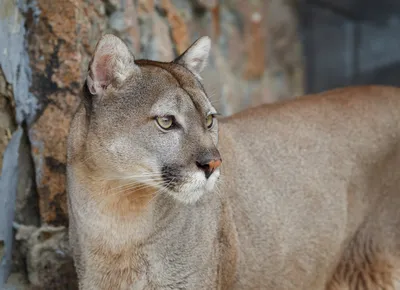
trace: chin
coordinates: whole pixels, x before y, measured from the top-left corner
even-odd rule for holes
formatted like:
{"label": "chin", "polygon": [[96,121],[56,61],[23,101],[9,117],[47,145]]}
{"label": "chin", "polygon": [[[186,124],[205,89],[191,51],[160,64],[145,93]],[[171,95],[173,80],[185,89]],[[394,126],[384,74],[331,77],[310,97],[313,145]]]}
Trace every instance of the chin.
{"label": "chin", "polygon": [[220,175],[220,171],[216,170],[207,180],[203,172],[197,172],[190,176],[185,183],[184,183],[175,191],[170,191],[170,193],[174,198],[180,202],[187,204],[191,204],[195,203],[202,197],[206,194],[211,192],[215,189],[215,185]]}

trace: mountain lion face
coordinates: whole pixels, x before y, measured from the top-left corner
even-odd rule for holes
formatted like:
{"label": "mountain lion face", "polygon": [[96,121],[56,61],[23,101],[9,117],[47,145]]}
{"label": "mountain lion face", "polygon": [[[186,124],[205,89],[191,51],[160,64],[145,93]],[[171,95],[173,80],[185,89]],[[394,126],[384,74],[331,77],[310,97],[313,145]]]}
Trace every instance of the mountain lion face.
{"label": "mountain lion face", "polygon": [[210,47],[210,40],[202,37],[174,62],[164,63],[142,60],[135,61],[133,56],[123,42],[115,36],[105,34],[98,44],[89,67],[89,73],[84,90],[84,102],[89,124],[86,143],[87,161],[94,175],[104,180],[117,181],[133,192],[142,188],[155,188],[159,194],[169,194],[178,200],[188,203],[194,202],[207,192],[213,190],[220,173],[221,158],[217,148],[218,140],[218,122],[216,118],[217,112],[210,102],[197,74],[204,68]]}

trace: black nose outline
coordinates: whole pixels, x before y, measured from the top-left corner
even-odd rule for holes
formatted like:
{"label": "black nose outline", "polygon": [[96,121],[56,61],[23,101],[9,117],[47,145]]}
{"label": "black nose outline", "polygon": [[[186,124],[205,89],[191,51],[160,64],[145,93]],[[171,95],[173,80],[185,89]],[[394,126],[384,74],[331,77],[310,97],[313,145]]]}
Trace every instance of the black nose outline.
{"label": "black nose outline", "polygon": [[204,154],[201,154],[196,162],[197,167],[203,171],[204,171],[206,179],[207,178],[208,179],[217,168],[221,165],[222,161],[221,157],[218,151],[217,150],[213,152],[208,152]]}

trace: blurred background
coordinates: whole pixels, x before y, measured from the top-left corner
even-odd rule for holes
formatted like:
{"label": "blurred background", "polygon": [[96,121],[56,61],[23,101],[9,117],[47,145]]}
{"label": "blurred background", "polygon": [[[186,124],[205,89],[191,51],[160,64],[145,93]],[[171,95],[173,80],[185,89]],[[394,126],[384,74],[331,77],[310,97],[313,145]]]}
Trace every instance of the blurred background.
{"label": "blurred background", "polygon": [[206,88],[214,104],[223,115],[229,115],[249,107],[299,97],[304,94],[355,84],[385,84],[398,85],[400,81],[400,36],[400,1],[392,0],[146,0],[0,0],[0,197],[0,289],[77,289],[75,273],[69,251],[67,236],[68,219],[65,185],[66,157],[66,142],[70,121],[79,103],[79,93],[93,49],[100,36],[105,32],[117,34],[128,44],[137,58],[171,61],[200,36],[209,35],[213,42],[209,64],[202,75]]}

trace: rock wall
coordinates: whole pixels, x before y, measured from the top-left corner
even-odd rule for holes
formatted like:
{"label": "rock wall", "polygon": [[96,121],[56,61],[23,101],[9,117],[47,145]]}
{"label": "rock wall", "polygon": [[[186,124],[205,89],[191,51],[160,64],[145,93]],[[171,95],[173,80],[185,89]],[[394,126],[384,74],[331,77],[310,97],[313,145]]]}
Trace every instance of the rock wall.
{"label": "rock wall", "polygon": [[[23,271],[29,282],[40,289],[74,289],[73,270],[66,243],[66,228],[68,224],[65,185],[66,142],[70,121],[79,103],[79,90],[84,79],[90,55],[101,34],[110,32],[118,35],[127,42],[137,58],[145,58],[168,61],[180,54],[195,40],[202,35],[209,35],[214,42],[209,63],[203,75],[205,85],[215,105],[223,115],[229,115],[247,107],[294,97],[303,94],[301,50],[297,29],[294,0],[111,0],[3,0],[0,18],[0,152],[2,156],[13,135],[22,133],[12,145],[17,147],[18,156],[10,156],[18,165],[18,183],[15,190],[7,190],[7,194],[14,195],[16,202],[14,224],[0,224],[9,229],[14,226],[15,235],[12,271]],[[0,234],[0,255],[3,247]]]}

